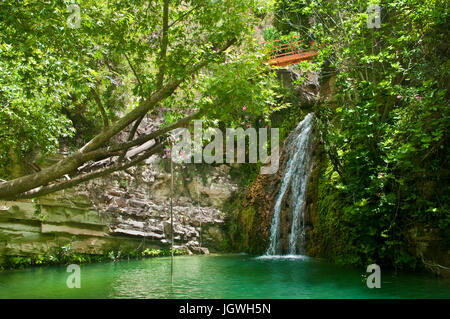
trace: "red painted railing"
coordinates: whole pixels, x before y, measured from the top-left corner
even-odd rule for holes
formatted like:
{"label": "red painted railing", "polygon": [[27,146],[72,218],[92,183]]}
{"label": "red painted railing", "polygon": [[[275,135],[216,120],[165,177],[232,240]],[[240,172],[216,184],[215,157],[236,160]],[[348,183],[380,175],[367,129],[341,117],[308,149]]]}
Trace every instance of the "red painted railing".
{"label": "red painted railing", "polygon": [[299,35],[296,36],[292,36],[286,39],[283,39],[266,42],[262,45],[270,51],[270,59],[269,63],[277,65],[277,64],[284,65],[292,64],[300,62],[302,60],[307,60],[319,54],[315,47],[315,42],[303,39],[302,40]]}

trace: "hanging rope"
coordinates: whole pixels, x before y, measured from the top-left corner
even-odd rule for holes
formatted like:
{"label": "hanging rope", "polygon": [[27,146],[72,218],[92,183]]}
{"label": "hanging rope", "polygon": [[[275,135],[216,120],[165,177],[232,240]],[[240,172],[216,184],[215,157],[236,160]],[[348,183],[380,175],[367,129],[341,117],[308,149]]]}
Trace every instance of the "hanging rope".
{"label": "hanging rope", "polygon": [[[173,246],[174,244],[174,237],[173,216],[173,188],[174,184],[173,167],[173,154],[171,153],[170,159],[171,179],[170,203],[170,208],[171,228],[171,283],[173,283],[173,278],[174,252]],[[173,149],[173,142],[171,139],[171,149]]]}

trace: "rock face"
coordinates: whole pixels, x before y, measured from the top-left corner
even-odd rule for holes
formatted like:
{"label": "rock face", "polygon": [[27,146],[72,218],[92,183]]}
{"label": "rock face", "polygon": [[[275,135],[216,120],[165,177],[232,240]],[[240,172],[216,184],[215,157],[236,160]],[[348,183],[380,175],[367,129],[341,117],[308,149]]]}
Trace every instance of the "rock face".
{"label": "rock face", "polygon": [[[159,155],[154,155],[141,165],[94,180],[72,189],[59,192],[38,200],[38,207],[32,201],[14,202],[0,202],[0,262],[2,256],[25,255],[45,253],[56,247],[60,247],[71,242],[73,251],[99,254],[112,250],[155,248],[168,248],[171,240],[170,215],[170,172],[167,168],[170,162]],[[220,210],[221,205],[239,188],[229,178],[229,167],[225,165],[217,166],[197,167],[192,164],[175,165],[173,206],[174,226],[174,243],[177,248],[183,248],[195,253],[205,254],[224,249],[224,235],[223,231],[224,215]],[[160,126],[160,117],[145,118],[137,134],[147,133]],[[118,143],[128,136],[125,132],[116,138]]]}
{"label": "rock face", "polygon": [[439,276],[450,278],[450,254],[447,246],[439,234],[439,229],[428,228],[420,229],[417,227],[412,227],[408,233],[408,239],[411,243],[410,248],[413,254],[419,257],[426,268],[430,271]]}
{"label": "rock face", "polygon": [[[288,138],[284,142],[281,152],[280,163],[280,167],[277,174],[263,178],[258,178],[250,190],[248,198],[252,206],[258,208],[258,218],[254,221],[260,225],[261,231],[267,237],[271,237],[271,230],[274,219],[276,203],[279,199],[279,213],[278,217],[279,227],[278,234],[275,241],[265,246],[270,248],[266,253],[273,254],[293,254],[304,253],[306,238],[304,231],[311,227],[310,218],[310,204],[306,195],[308,189],[307,185],[310,182],[309,173],[312,169],[317,143],[313,137],[314,133],[311,133],[311,138],[305,143],[299,146],[296,139],[301,131],[305,127],[292,131]],[[294,169],[287,167],[291,164],[291,159],[295,159],[302,165]],[[286,179],[285,174],[292,173],[291,177]],[[297,230],[292,224],[297,221]],[[303,195],[299,192],[303,187]],[[294,155],[300,153],[303,157]],[[283,188],[285,193],[281,193]],[[269,243],[268,239],[264,241]],[[311,132],[314,128],[310,128]]]}
{"label": "rock face", "polygon": [[[319,97],[320,90],[319,77],[318,73],[314,72],[303,74],[301,70],[295,68],[295,66],[292,66],[288,68],[281,68],[276,70],[278,78],[284,87],[291,89],[302,108],[312,108],[317,101]],[[304,82],[300,84],[295,83],[301,78],[299,77],[304,76],[305,78]]]}
{"label": "rock face", "polygon": [[269,244],[270,230],[273,212],[274,203],[278,192],[280,181],[280,172],[272,175],[259,175],[256,180],[237,200],[240,204],[235,207],[229,212],[230,216],[228,223],[231,246],[234,251],[243,252],[260,255],[265,252]]}
{"label": "rock face", "polygon": [[[238,200],[241,206],[232,208],[230,220],[231,228],[229,232],[230,236],[231,244],[234,250],[248,252],[254,254],[260,254],[265,253],[270,244],[271,227],[274,211],[274,207],[281,185],[281,181],[286,163],[288,160],[286,145],[284,142],[280,155],[280,166],[278,172],[272,175],[259,175],[254,183],[245,192],[241,194]],[[301,85],[294,83],[302,76],[301,71],[292,66],[288,68],[282,68],[276,69],[278,79],[284,87],[290,89],[293,93],[295,98],[299,103],[301,109],[311,109],[318,100],[320,91],[320,86],[317,73],[309,73],[305,75],[306,80]],[[288,191],[281,204],[281,211],[280,215],[281,223],[281,247],[283,252],[287,252],[289,244],[288,240],[292,221],[292,209],[289,205],[292,196]],[[306,229],[311,227],[309,212],[311,203],[307,202],[305,217]]]}
{"label": "rock face", "polygon": [[[112,250],[127,250],[136,247],[140,244],[140,240],[135,238],[113,236],[109,230],[110,216],[94,210],[88,200],[73,193],[66,193],[67,197],[41,199],[39,206],[30,201],[14,202],[0,202],[0,261],[6,256],[21,256],[50,253],[71,242],[72,248],[75,252],[93,254],[102,254]],[[145,244],[145,248],[160,248],[159,242],[150,241]]]}
{"label": "rock face", "polygon": [[[153,156],[143,166],[131,168],[126,172],[116,172],[107,177],[89,182],[81,193],[90,198],[97,210],[110,217],[109,232],[112,235],[128,236],[153,240],[158,242],[162,245],[167,245],[171,239],[170,216],[170,174],[164,170],[164,162],[157,156]],[[179,165],[174,175],[175,179],[173,203],[174,229],[174,241],[176,245],[195,251],[199,247],[207,247],[213,251],[221,250],[223,241],[222,226],[225,218],[219,209],[224,201],[230,197],[233,191],[237,190],[237,185],[231,183],[226,166],[210,167],[207,171],[208,177],[205,182],[201,176],[184,177],[185,172],[179,172],[184,165]],[[188,171],[190,175],[196,168],[190,167]]]}

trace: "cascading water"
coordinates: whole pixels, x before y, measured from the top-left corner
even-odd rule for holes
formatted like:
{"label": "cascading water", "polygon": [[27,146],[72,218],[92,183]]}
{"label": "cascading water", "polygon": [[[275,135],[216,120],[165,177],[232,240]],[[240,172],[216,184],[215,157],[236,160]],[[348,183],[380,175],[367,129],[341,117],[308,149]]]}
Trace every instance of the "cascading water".
{"label": "cascading water", "polygon": [[292,209],[292,223],[290,229],[288,251],[290,255],[300,254],[304,252],[305,230],[305,202],[307,182],[312,169],[313,129],[313,113],[309,113],[305,118],[289,136],[285,144],[285,152],[286,163],[283,167],[284,171],[282,177],[281,186],[275,202],[274,211],[271,227],[270,245],[265,255],[278,255],[282,252],[281,241],[281,227],[280,222],[281,208],[286,192],[290,191],[290,202]]}

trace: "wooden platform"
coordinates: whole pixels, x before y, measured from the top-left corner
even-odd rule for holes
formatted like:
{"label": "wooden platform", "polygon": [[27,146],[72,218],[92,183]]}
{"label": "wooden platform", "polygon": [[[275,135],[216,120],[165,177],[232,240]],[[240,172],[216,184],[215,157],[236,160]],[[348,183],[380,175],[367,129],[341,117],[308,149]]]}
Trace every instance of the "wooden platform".
{"label": "wooden platform", "polygon": [[307,51],[295,54],[278,57],[273,58],[268,61],[268,63],[272,66],[285,66],[295,64],[304,61],[308,60],[312,60],[315,56],[319,55],[319,51]]}

